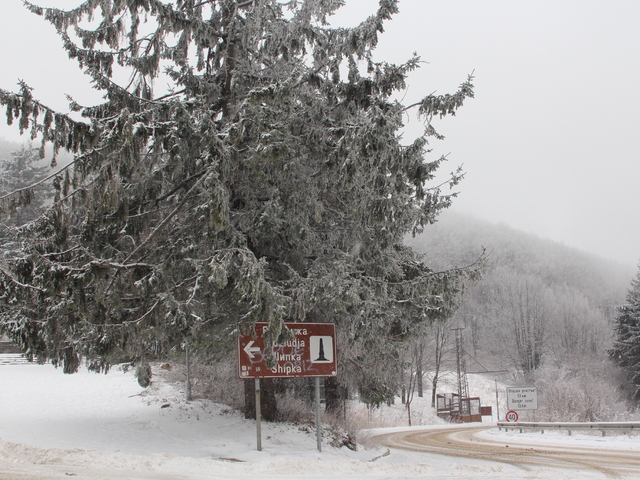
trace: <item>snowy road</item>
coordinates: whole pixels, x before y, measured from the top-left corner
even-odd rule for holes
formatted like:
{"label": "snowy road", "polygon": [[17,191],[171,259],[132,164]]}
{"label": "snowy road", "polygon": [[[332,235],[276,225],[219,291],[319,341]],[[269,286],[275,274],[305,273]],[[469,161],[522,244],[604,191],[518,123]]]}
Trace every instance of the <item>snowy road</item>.
{"label": "snowy road", "polygon": [[533,467],[539,467],[559,469],[569,469],[574,472],[582,471],[602,474],[602,478],[637,478],[640,473],[640,453],[636,451],[626,451],[588,447],[560,446],[546,445],[538,443],[527,445],[526,438],[505,443],[502,436],[499,442],[481,434],[493,427],[462,427],[453,429],[433,429],[426,431],[397,432],[381,435],[376,439],[382,444],[389,447],[469,459],[504,463],[528,471]]}

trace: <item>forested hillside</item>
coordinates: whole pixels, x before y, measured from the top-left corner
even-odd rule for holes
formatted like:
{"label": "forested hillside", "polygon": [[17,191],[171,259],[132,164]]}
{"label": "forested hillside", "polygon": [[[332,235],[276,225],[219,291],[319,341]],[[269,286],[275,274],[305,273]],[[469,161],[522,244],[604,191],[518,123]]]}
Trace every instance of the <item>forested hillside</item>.
{"label": "forested hillside", "polygon": [[508,267],[518,272],[538,275],[551,284],[566,284],[577,288],[600,303],[612,303],[616,305],[623,300],[630,281],[636,272],[633,266],[626,266],[565,245],[514,229],[504,224],[495,224],[448,210],[440,216],[437,223],[425,230],[423,234],[416,237],[408,237],[406,242],[425,255],[426,263],[436,270],[469,264],[476,260],[484,247],[488,256],[490,270],[502,267]]}
{"label": "forested hillside", "polygon": [[[405,239],[407,243],[425,255],[425,263],[435,270],[467,265],[475,261],[485,250],[487,262],[484,278],[468,289],[456,314],[445,327],[462,326],[468,371],[502,371],[515,382],[536,383],[549,395],[553,392],[553,403],[547,397],[546,418],[604,419],[614,417],[613,408],[623,396],[618,372],[607,357],[607,350],[612,346],[614,320],[618,306],[622,305],[635,269],[502,225],[496,225],[453,212],[446,212],[433,227],[420,236]],[[588,398],[582,406],[574,400]],[[453,350],[452,339],[449,333],[449,350]],[[432,332],[432,345],[437,334]]]}

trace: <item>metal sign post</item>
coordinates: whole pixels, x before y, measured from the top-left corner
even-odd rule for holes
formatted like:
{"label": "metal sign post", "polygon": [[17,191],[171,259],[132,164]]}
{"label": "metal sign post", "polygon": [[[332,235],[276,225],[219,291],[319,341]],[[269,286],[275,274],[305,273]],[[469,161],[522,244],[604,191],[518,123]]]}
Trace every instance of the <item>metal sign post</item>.
{"label": "metal sign post", "polygon": [[322,436],[321,411],[320,396],[320,377],[315,377],[315,392],[316,414],[317,446],[318,451],[321,452],[322,450],[321,438]]}
{"label": "metal sign post", "polygon": [[255,382],[255,392],[256,414],[256,423],[257,445],[257,450],[260,451],[262,450],[261,434],[261,410],[260,379],[256,377]]}
{"label": "metal sign post", "polygon": [[495,386],[496,404],[496,418],[498,419],[500,418],[499,409],[499,403],[498,388],[497,379],[495,379]]}
{"label": "metal sign post", "polygon": [[190,365],[189,350],[189,342],[187,339],[185,342],[185,356],[186,370],[185,393],[185,400],[188,402],[192,400],[191,385]]}

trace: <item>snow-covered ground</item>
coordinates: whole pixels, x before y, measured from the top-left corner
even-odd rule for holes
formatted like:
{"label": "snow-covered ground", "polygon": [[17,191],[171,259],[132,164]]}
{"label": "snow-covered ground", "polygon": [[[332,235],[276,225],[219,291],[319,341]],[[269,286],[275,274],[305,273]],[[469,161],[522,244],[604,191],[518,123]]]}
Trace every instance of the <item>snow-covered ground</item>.
{"label": "snow-covered ground", "polygon": [[[98,375],[82,370],[77,375],[66,375],[49,365],[0,365],[0,480],[53,479],[73,477],[91,479],[255,479],[344,479],[434,479],[438,478],[477,479],[537,478],[544,479],[601,478],[596,475],[553,469],[519,470],[512,466],[482,461],[466,460],[371,446],[359,446],[357,451],[331,447],[327,438],[321,452],[317,452],[315,431],[310,427],[262,423],[262,451],[256,451],[256,424],[226,407],[199,399],[186,403],[181,389],[157,379],[147,390],[139,387],[132,373],[115,368],[107,375]],[[601,437],[582,435],[504,433],[495,429],[484,433],[494,439],[514,440],[514,436],[533,442],[569,442],[601,448],[605,441],[608,448],[640,449],[640,436]],[[406,425],[406,415],[400,405],[393,408],[371,412],[372,422],[389,425]],[[414,424],[441,423],[427,406],[428,399],[414,398]]]}

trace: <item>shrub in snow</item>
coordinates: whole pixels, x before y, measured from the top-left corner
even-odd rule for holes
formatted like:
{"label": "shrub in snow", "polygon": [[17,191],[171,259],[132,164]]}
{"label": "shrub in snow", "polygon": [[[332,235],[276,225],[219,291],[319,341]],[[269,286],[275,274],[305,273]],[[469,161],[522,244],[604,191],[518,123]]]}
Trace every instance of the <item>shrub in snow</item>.
{"label": "shrub in snow", "polygon": [[136,365],[135,374],[138,382],[141,387],[146,388],[151,384],[152,372],[151,367],[147,362]]}
{"label": "shrub in snow", "polygon": [[567,365],[560,367],[548,367],[540,369],[536,375],[537,379],[535,383],[538,388],[539,398],[539,410],[535,413],[538,421],[611,421],[619,419],[627,410],[627,406],[621,398],[621,393],[613,381],[611,375],[607,374],[607,365]]}

